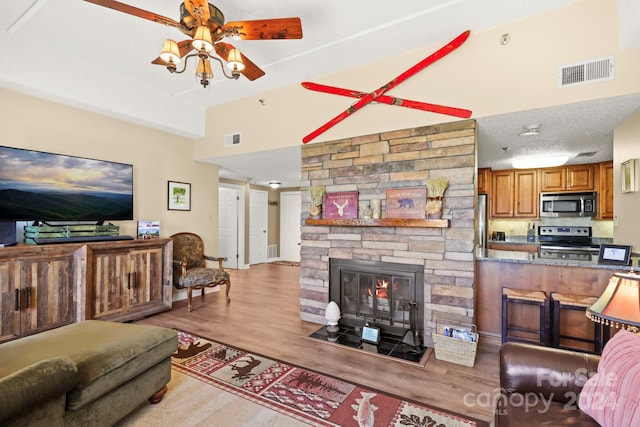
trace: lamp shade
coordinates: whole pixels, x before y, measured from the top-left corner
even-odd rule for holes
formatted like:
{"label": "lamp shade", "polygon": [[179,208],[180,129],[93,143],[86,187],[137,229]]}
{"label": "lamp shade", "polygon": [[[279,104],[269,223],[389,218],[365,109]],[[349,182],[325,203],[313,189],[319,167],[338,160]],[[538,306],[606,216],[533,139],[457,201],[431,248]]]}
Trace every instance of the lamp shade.
{"label": "lamp shade", "polygon": [[208,59],[202,59],[197,62],[199,63],[198,64],[196,74],[197,77],[207,80],[213,78],[213,73],[211,67],[211,65]]}
{"label": "lamp shade", "polygon": [[227,60],[227,65],[230,70],[235,70],[240,71],[244,70],[245,66],[242,61],[242,57],[240,53],[237,49],[234,48],[229,51],[229,54]]}
{"label": "lamp shade", "polygon": [[177,44],[174,40],[168,39],[164,42],[161,53],[160,58],[167,63],[172,62],[177,65],[181,60],[179,53],[179,49]]}
{"label": "lamp shade", "polygon": [[195,36],[194,34],[192,45],[195,49],[199,50],[204,50],[207,52],[211,52],[213,49],[213,44],[210,30],[205,26],[199,26],[196,31]]}
{"label": "lamp shade", "polygon": [[597,301],[590,307],[586,311],[586,316],[595,322],[600,323],[618,328],[630,330],[636,330],[640,325],[640,276],[633,273],[624,274],[622,273],[614,273],[604,291]]}

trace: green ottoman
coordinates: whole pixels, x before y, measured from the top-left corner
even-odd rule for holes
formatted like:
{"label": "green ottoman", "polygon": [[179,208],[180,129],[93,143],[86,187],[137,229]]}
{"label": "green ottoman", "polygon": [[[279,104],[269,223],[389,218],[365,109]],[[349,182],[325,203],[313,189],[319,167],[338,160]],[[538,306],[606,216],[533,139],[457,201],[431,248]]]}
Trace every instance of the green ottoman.
{"label": "green ottoman", "polygon": [[64,415],[64,425],[102,426],[112,425],[135,409],[147,399],[155,403],[161,400],[171,376],[171,356],[177,349],[177,333],[170,329],[152,326],[89,320],[23,338],[0,345],[0,379],[47,359],[64,357],[69,359],[77,366],[77,380],[71,389],[67,391]]}

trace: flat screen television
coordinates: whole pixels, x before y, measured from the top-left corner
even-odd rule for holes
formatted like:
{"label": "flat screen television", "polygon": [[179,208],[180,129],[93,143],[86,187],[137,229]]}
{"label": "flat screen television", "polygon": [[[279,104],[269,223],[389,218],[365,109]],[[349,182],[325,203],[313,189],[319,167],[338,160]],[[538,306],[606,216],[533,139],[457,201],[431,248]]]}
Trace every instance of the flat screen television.
{"label": "flat screen television", "polygon": [[0,146],[0,220],[19,221],[67,222],[80,221],[95,221],[99,223],[106,221],[133,220],[133,165],[10,147]]}

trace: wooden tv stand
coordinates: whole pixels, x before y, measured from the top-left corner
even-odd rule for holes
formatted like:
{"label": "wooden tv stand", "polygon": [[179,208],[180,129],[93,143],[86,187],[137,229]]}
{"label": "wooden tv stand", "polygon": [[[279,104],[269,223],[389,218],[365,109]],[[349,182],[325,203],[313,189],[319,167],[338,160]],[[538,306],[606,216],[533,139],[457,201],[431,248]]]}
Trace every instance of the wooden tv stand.
{"label": "wooden tv stand", "polygon": [[172,239],[155,239],[40,245],[22,245],[0,248],[0,342],[87,319],[95,319],[115,321],[129,321],[170,309],[172,304],[173,244]]}

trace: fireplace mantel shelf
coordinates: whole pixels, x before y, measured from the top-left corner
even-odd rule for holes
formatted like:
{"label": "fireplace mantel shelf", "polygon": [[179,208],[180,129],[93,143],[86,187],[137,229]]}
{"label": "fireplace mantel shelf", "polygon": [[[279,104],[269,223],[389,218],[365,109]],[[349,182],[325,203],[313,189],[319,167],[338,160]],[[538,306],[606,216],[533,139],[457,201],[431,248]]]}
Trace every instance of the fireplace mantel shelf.
{"label": "fireplace mantel shelf", "polygon": [[317,226],[358,226],[391,227],[442,228],[449,228],[449,219],[421,219],[399,218],[371,219],[315,219],[307,218],[304,225]]}

